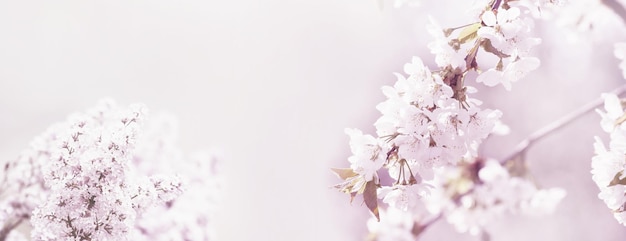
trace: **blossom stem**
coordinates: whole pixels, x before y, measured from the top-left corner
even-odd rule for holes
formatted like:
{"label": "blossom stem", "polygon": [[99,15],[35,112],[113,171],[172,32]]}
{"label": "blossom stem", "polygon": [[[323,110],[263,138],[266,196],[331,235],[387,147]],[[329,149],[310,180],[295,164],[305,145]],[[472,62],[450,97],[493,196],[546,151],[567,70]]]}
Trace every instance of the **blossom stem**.
{"label": "blossom stem", "polygon": [[501,4],[502,0],[496,0],[492,6],[492,10],[495,10],[499,8]]}
{"label": "blossom stem", "polygon": [[622,19],[622,20],[626,25],[626,8],[620,3],[616,0],[601,0],[601,2],[609,8]]}
{"label": "blossom stem", "polygon": [[417,237],[418,237],[423,234],[424,231],[433,224],[438,221],[444,216],[442,215],[444,214],[440,213],[438,215],[434,217],[422,224],[419,224],[418,228],[417,230],[413,230],[413,234]]}
{"label": "blossom stem", "polygon": [[[511,160],[524,154],[527,150],[532,145],[539,140],[552,133],[557,131],[567,125],[578,119],[586,114],[603,105],[604,101],[602,97],[599,97],[576,110],[538,130],[533,133],[526,138],[517,145],[511,153],[501,160],[501,163]],[[619,96],[620,95],[626,93],[626,85],[623,85],[610,92]]]}

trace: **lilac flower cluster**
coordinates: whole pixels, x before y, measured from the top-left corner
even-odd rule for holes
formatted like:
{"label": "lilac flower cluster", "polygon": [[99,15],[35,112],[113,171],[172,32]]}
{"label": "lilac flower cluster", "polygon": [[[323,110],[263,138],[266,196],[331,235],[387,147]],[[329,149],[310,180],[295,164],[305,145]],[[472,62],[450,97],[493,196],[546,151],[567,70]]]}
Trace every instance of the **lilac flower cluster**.
{"label": "lilac flower cluster", "polygon": [[[176,130],[164,128],[162,118],[149,119],[146,107],[137,103],[126,108],[119,107],[111,100],[103,100],[95,107],[83,113],[75,113],[64,122],[55,124],[32,142],[30,147],[16,160],[5,165],[5,175],[2,181],[2,190],[6,195],[1,204],[0,223],[2,238],[22,236],[14,228],[30,220],[32,240],[209,240],[212,232],[209,226],[213,210],[204,207],[211,206],[217,186],[213,168],[214,158],[210,156],[186,160],[175,145]],[[196,218],[202,222],[181,222],[177,216]],[[183,227],[189,235],[161,236],[166,232],[183,233]],[[214,188],[205,191],[197,186],[212,183]],[[146,228],[148,223],[153,224],[153,228]],[[186,209],[176,208],[184,205]],[[165,121],[171,125],[176,123]]]}

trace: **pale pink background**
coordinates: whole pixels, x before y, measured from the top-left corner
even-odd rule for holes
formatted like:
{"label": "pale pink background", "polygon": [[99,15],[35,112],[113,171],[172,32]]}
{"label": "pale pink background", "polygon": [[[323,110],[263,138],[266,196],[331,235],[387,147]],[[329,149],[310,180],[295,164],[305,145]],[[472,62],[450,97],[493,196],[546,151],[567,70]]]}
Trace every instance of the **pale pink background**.
{"label": "pale pink background", "polygon": [[[224,179],[221,208],[215,219],[219,240],[302,240],[349,241],[362,239],[368,212],[358,201],[350,205],[347,197],[328,187],[339,181],[328,170],[334,166],[346,166],[349,148],[343,128],[356,127],[371,133],[378,113],[373,106],[384,99],[379,87],[394,83],[392,72],[399,72],[412,55],[419,55],[432,66],[432,57],[425,46],[430,39],[424,28],[429,13],[447,27],[468,23],[461,17],[468,1],[426,1],[420,9],[379,9],[376,0],[156,1],[133,1],[0,1],[0,160],[15,158],[32,138],[54,122],[62,120],[71,112],[87,108],[103,97],[112,97],[122,104],[142,101],[154,111],[166,110],[180,116],[181,146],[187,151],[217,147],[223,154],[222,172]],[[563,30],[548,22],[538,23],[537,34],[545,39],[537,49],[543,62],[541,69],[514,86],[514,92],[506,92],[502,87],[480,90],[486,107],[503,109],[503,120],[514,129],[510,136],[493,138],[486,143],[483,153],[500,158],[531,132],[624,82],[612,52],[612,44],[626,36],[621,25],[606,27],[611,31],[598,34],[583,33],[584,40],[569,43]],[[561,186],[568,190],[568,195],[553,217],[533,218],[508,216],[488,228],[495,240],[624,240],[626,228],[617,224],[600,199],[589,174],[593,135],[602,135],[598,116],[591,114],[540,143],[529,152],[529,164],[538,182],[547,187]],[[441,222],[428,231],[422,240],[478,240],[468,235],[456,234],[450,225]]]}

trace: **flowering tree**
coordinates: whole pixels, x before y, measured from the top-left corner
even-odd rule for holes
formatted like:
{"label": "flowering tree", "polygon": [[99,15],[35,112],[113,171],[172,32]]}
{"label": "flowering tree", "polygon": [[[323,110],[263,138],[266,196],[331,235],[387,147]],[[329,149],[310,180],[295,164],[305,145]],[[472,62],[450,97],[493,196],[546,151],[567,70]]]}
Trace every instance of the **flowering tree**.
{"label": "flowering tree", "polygon": [[118,106],[111,100],[103,100],[95,107],[83,113],[75,113],[64,122],[56,124],[34,139],[30,146],[16,159],[5,164],[0,186],[2,197],[0,204],[0,240],[26,240],[25,236],[15,228],[22,224],[30,223],[32,240],[212,240],[212,232],[210,225],[218,186],[214,171],[215,160],[212,155],[201,154],[190,157],[183,156],[176,144],[177,128],[174,119],[165,115],[148,118],[146,106],[137,104],[124,108]]}
{"label": "flowering tree", "polygon": [[[619,222],[623,224],[626,211],[626,180],[624,155],[626,154],[625,102],[618,99],[624,88],[615,91],[531,135],[506,157],[499,160],[478,154],[482,142],[490,136],[507,134],[509,128],[500,121],[502,111],[482,108],[481,101],[473,97],[478,91],[470,85],[479,84],[494,88],[500,85],[510,92],[515,83],[540,66],[540,59],[531,55],[532,48],[541,43],[541,39],[533,37],[534,19],[551,17],[582,29],[591,29],[596,23],[591,14],[608,10],[625,20],[626,12],[621,4],[615,1],[491,0],[477,0],[468,12],[471,20],[462,26],[443,28],[432,16],[427,29],[433,40],[428,46],[436,64],[434,68],[426,66],[420,57],[415,57],[404,66],[404,74],[396,74],[397,80],[393,86],[383,86],[382,91],[387,99],[375,107],[382,114],[375,123],[376,135],[367,135],[356,129],[346,129],[352,154],[348,159],[351,167],[332,169],[342,181],[334,187],[354,198],[360,195],[373,217],[367,224],[371,240],[415,240],[433,222],[444,219],[461,232],[489,238],[484,227],[502,213],[550,214],[566,194],[562,188],[543,188],[533,180],[526,166],[525,153],[531,144],[601,105],[604,98],[606,112],[600,111],[603,129],[610,133],[611,139],[608,149],[598,137],[595,146],[597,154],[592,160],[592,176],[601,191],[599,196],[614,213]],[[615,55],[624,61],[626,45],[617,43]],[[428,1],[398,1],[395,6],[428,4]],[[571,12],[585,6],[589,12]],[[558,18],[560,12],[566,12],[562,18]],[[573,24],[569,18],[578,19]],[[626,69],[623,61],[620,68]]]}

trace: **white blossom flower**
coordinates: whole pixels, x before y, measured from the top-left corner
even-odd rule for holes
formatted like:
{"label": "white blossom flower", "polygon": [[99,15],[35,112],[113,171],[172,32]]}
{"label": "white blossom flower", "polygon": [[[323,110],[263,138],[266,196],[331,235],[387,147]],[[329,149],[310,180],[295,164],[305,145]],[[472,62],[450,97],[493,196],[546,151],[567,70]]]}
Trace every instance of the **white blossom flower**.
{"label": "white blossom flower", "polygon": [[353,155],[348,158],[348,159],[351,164],[351,169],[363,177],[367,181],[372,180],[376,173],[383,165],[385,161],[385,152],[383,149],[379,140],[370,135],[364,135],[360,130],[354,129],[346,129],[345,131],[350,137],[350,145]]}
{"label": "white blossom flower", "polygon": [[384,200],[382,201],[388,204],[392,207],[406,212],[407,211],[411,212],[415,210],[419,207],[421,197],[428,194],[429,190],[428,185],[424,184],[415,184],[411,185],[397,185],[393,187],[384,187],[380,189],[378,195]]}
{"label": "white blossom flower", "polygon": [[429,23],[427,26],[427,30],[430,35],[434,37],[434,40],[428,44],[428,49],[429,47],[431,53],[435,55],[435,61],[437,66],[442,67],[450,66],[453,68],[462,67],[466,64],[465,61],[466,52],[456,50],[449,44],[450,40],[445,34],[444,31],[435,20],[435,19],[429,16]]}
{"label": "white blossom flower", "polygon": [[488,31],[499,32],[502,36],[504,38],[508,39],[516,36],[523,26],[519,23],[520,11],[518,8],[511,8],[509,9],[498,9],[497,14],[492,10],[488,10],[484,12],[481,16],[481,21],[488,27],[480,28],[484,31]]}
{"label": "white blossom flower", "polygon": [[622,118],[625,115],[621,100],[617,96],[613,94],[602,94],[602,98],[604,99],[604,108],[606,112],[600,110],[596,110],[600,115],[602,117],[601,122],[601,126],[604,131],[609,132],[613,131],[616,127],[618,119]]}
{"label": "white blossom flower", "polygon": [[527,17],[522,18],[519,8],[512,7],[508,9],[498,9],[497,14],[492,10],[488,10],[483,13],[480,18],[482,22],[485,26],[483,26],[477,30],[478,36],[489,40],[489,44],[500,52],[500,58],[504,57],[508,58],[510,63],[515,63],[520,58],[526,58],[533,47],[539,44],[542,40],[529,36],[534,25],[533,20]]}
{"label": "white blossom flower", "polygon": [[517,81],[524,77],[528,73],[538,68],[540,64],[539,59],[532,57],[527,57],[511,63],[507,65],[503,71],[499,71],[494,68],[492,68],[482,73],[476,78],[476,82],[482,83],[488,86],[492,87],[501,84],[505,87],[505,89],[510,91],[512,87],[512,83]]}

